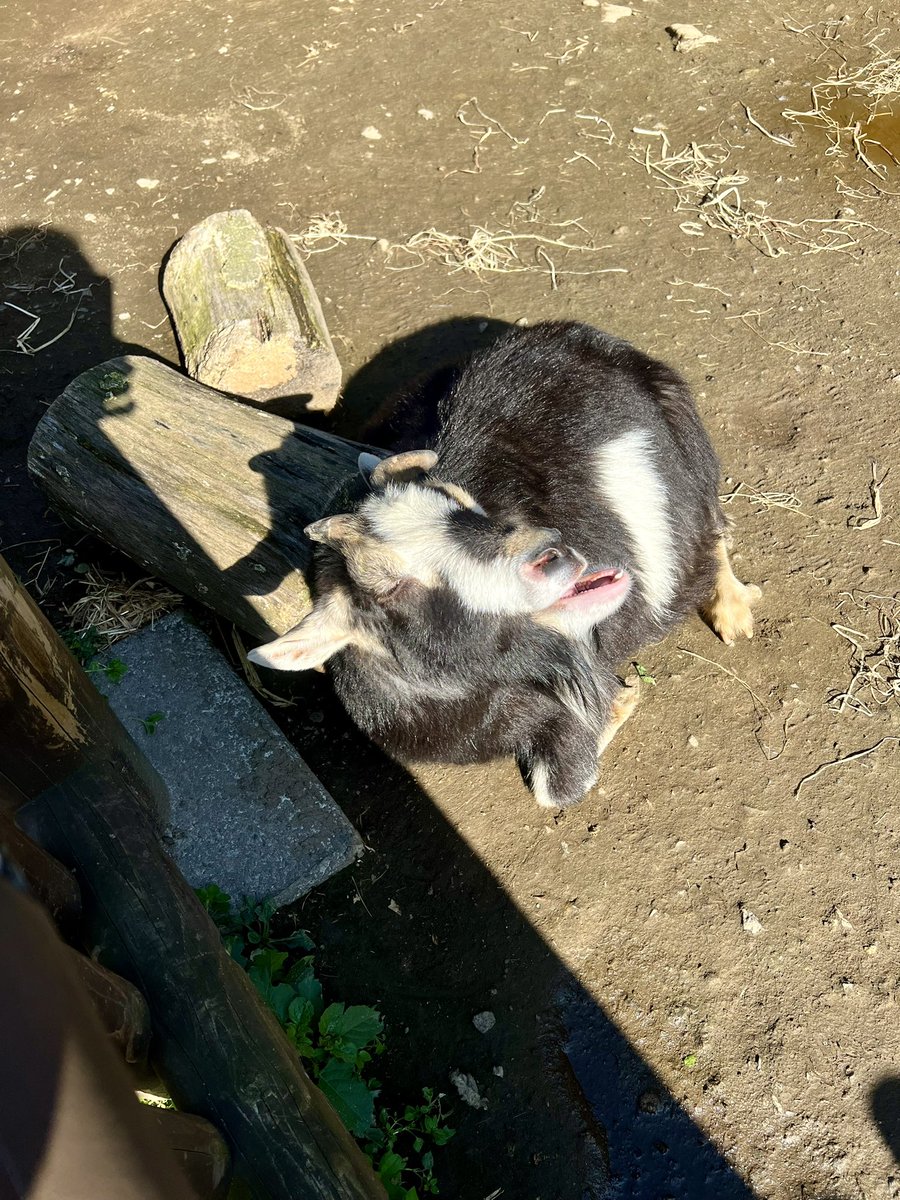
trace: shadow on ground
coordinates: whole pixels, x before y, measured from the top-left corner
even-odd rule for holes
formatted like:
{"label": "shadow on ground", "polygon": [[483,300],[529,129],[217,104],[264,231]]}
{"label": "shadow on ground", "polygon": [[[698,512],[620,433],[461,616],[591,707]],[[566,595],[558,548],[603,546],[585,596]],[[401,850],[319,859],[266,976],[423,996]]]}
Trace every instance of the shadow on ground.
{"label": "shadow on ground", "polygon": [[[381,1071],[388,1099],[409,1100],[422,1085],[450,1091],[449,1072],[458,1069],[475,1077],[489,1107],[475,1110],[452,1098],[457,1136],[440,1154],[437,1168],[445,1195],[475,1200],[501,1195],[509,1200],[583,1200],[593,1197],[753,1200],[751,1191],[510,899],[476,852],[463,841],[409,774],[378,751],[351,726],[323,677],[308,674],[291,681],[296,707],[273,712],[371,848],[354,875],[338,877],[299,906],[303,921],[317,938],[325,983],[344,1001],[374,1003],[385,1013],[388,1049]],[[3,355],[0,379],[15,417],[4,420],[1,474],[4,485],[0,550],[12,540],[71,537],[51,515],[24,471],[28,440],[47,402],[79,371],[134,348],[116,342],[109,325],[110,282],[93,270],[72,240],[54,232],[18,229],[0,239],[0,300],[40,314],[49,329],[56,314],[66,324],[75,302],[74,332],[33,355]],[[461,355],[496,335],[503,325],[476,319],[435,325],[390,347],[350,381],[339,431],[354,432],[393,394],[413,394],[430,367],[450,371]],[[470,1018],[485,1008],[497,1012],[497,1025],[485,1036],[475,1031]],[[53,279],[58,269],[75,287],[22,290],[29,280]],[[276,490],[270,498],[275,526],[288,519]],[[16,326],[4,319],[2,348],[15,347]],[[183,534],[194,555],[205,550]],[[70,299],[75,288],[86,288],[80,302]],[[10,554],[14,567],[28,560]]]}
{"label": "shadow on ground", "polygon": [[884,1142],[900,1166],[900,1076],[885,1076],[872,1090],[870,1101],[872,1115]]}

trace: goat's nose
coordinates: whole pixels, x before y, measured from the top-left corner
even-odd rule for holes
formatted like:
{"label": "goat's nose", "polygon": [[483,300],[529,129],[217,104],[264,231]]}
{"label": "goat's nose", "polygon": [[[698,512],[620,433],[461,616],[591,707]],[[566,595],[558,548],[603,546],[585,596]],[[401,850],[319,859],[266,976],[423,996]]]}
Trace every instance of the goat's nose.
{"label": "goat's nose", "polygon": [[537,569],[546,569],[557,560],[562,558],[562,551],[554,546],[547,546],[530,557],[529,561],[529,565]]}

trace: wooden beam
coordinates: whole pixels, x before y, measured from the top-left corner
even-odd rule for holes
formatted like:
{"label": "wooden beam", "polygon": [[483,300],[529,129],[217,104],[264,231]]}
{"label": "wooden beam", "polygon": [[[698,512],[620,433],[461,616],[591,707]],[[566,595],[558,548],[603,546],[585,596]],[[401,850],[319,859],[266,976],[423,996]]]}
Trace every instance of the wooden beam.
{"label": "wooden beam", "polygon": [[298,622],[312,606],[306,576],[312,552],[302,528],[321,516],[348,479],[357,478],[357,456],[364,447],[240,404],[149,358],[129,357],[110,361],[79,376],[45,414],[37,428],[29,452],[29,469],[58,509],[185,593],[262,639],[284,632]]}

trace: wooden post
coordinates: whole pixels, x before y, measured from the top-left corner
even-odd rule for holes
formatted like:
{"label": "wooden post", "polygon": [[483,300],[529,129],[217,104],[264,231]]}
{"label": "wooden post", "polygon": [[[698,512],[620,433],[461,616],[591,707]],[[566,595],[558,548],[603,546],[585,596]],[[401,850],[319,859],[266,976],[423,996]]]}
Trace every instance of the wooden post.
{"label": "wooden post", "polygon": [[30,766],[16,775],[32,785],[43,779],[51,785],[17,811],[17,824],[78,876],[89,942],[99,948],[105,965],[136,986],[148,1002],[153,1020],[152,1061],[179,1107],[212,1120],[234,1149],[236,1177],[254,1200],[385,1200],[385,1193],[366,1159],[321,1093],[311,1083],[271,1012],[265,1008],[246,974],[226,953],[216,928],[157,839],[152,802],[140,785],[140,752],[131,744],[132,773],[126,777],[125,733],[100,698],[90,698],[90,683],[0,558],[0,763],[19,753]]}
{"label": "wooden post", "polygon": [[29,468],[57,508],[177,588],[262,639],[282,633],[300,621],[312,605],[304,574],[310,565],[311,547],[302,529],[322,514],[346,480],[357,478],[357,456],[365,447],[241,405],[150,359],[130,357],[110,361],[79,376],[50,408],[38,426],[29,451]]}

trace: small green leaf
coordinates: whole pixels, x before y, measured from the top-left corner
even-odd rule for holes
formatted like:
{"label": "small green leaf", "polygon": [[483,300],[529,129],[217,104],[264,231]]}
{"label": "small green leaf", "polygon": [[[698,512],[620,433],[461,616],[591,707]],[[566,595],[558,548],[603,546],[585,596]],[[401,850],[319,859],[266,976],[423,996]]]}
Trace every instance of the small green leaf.
{"label": "small green leaf", "polygon": [[196,894],[201,903],[213,920],[218,925],[226,923],[231,919],[232,906],[231,897],[216,885],[214,884],[196,890]]}
{"label": "small green leaf", "polygon": [[155,712],[150,714],[145,718],[141,722],[145,731],[149,735],[153,735],[156,731],[159,723],[165,719],[166,714],[162,712]]}
{"label": "small green leaf", "polygon": [[357,1137],[365,1136],[374,1123],[374,1094],[358,1076],[351,1064],[332,1059],[323,1068],[317,1077],[319,1086],[346,1126]]}
{"label": "small green leaf", "polygon": [[696,1066],[698,1059],[696,1053],[689,1053],[683,1057],[682,1062],[684,1066],[690,1069]]}
{"label": "small green leaf", "polygon": [[377,1011],[368,1006],[356,1005],[346,1008],[341,1004],[332,1004],[323,1013],[319,1021],[320,1032],[345,1041],[360,1050],[380,1034],[383,1028],[383,1022]]}
{"label": "small green leaf", "polygon": [[633,664],[638,675],[641,680],[653,686],[657,685],[656,679],[639,663],[636,662]]}
{"label": "small green leaf", "polygon": [[383,1183],[387,1185],[395,1185],[400,1183],[401,1174],[406,1165],[406,1159],[392,1151],[390,1151],[383,1155],[378,1164],[378,1174]]}

